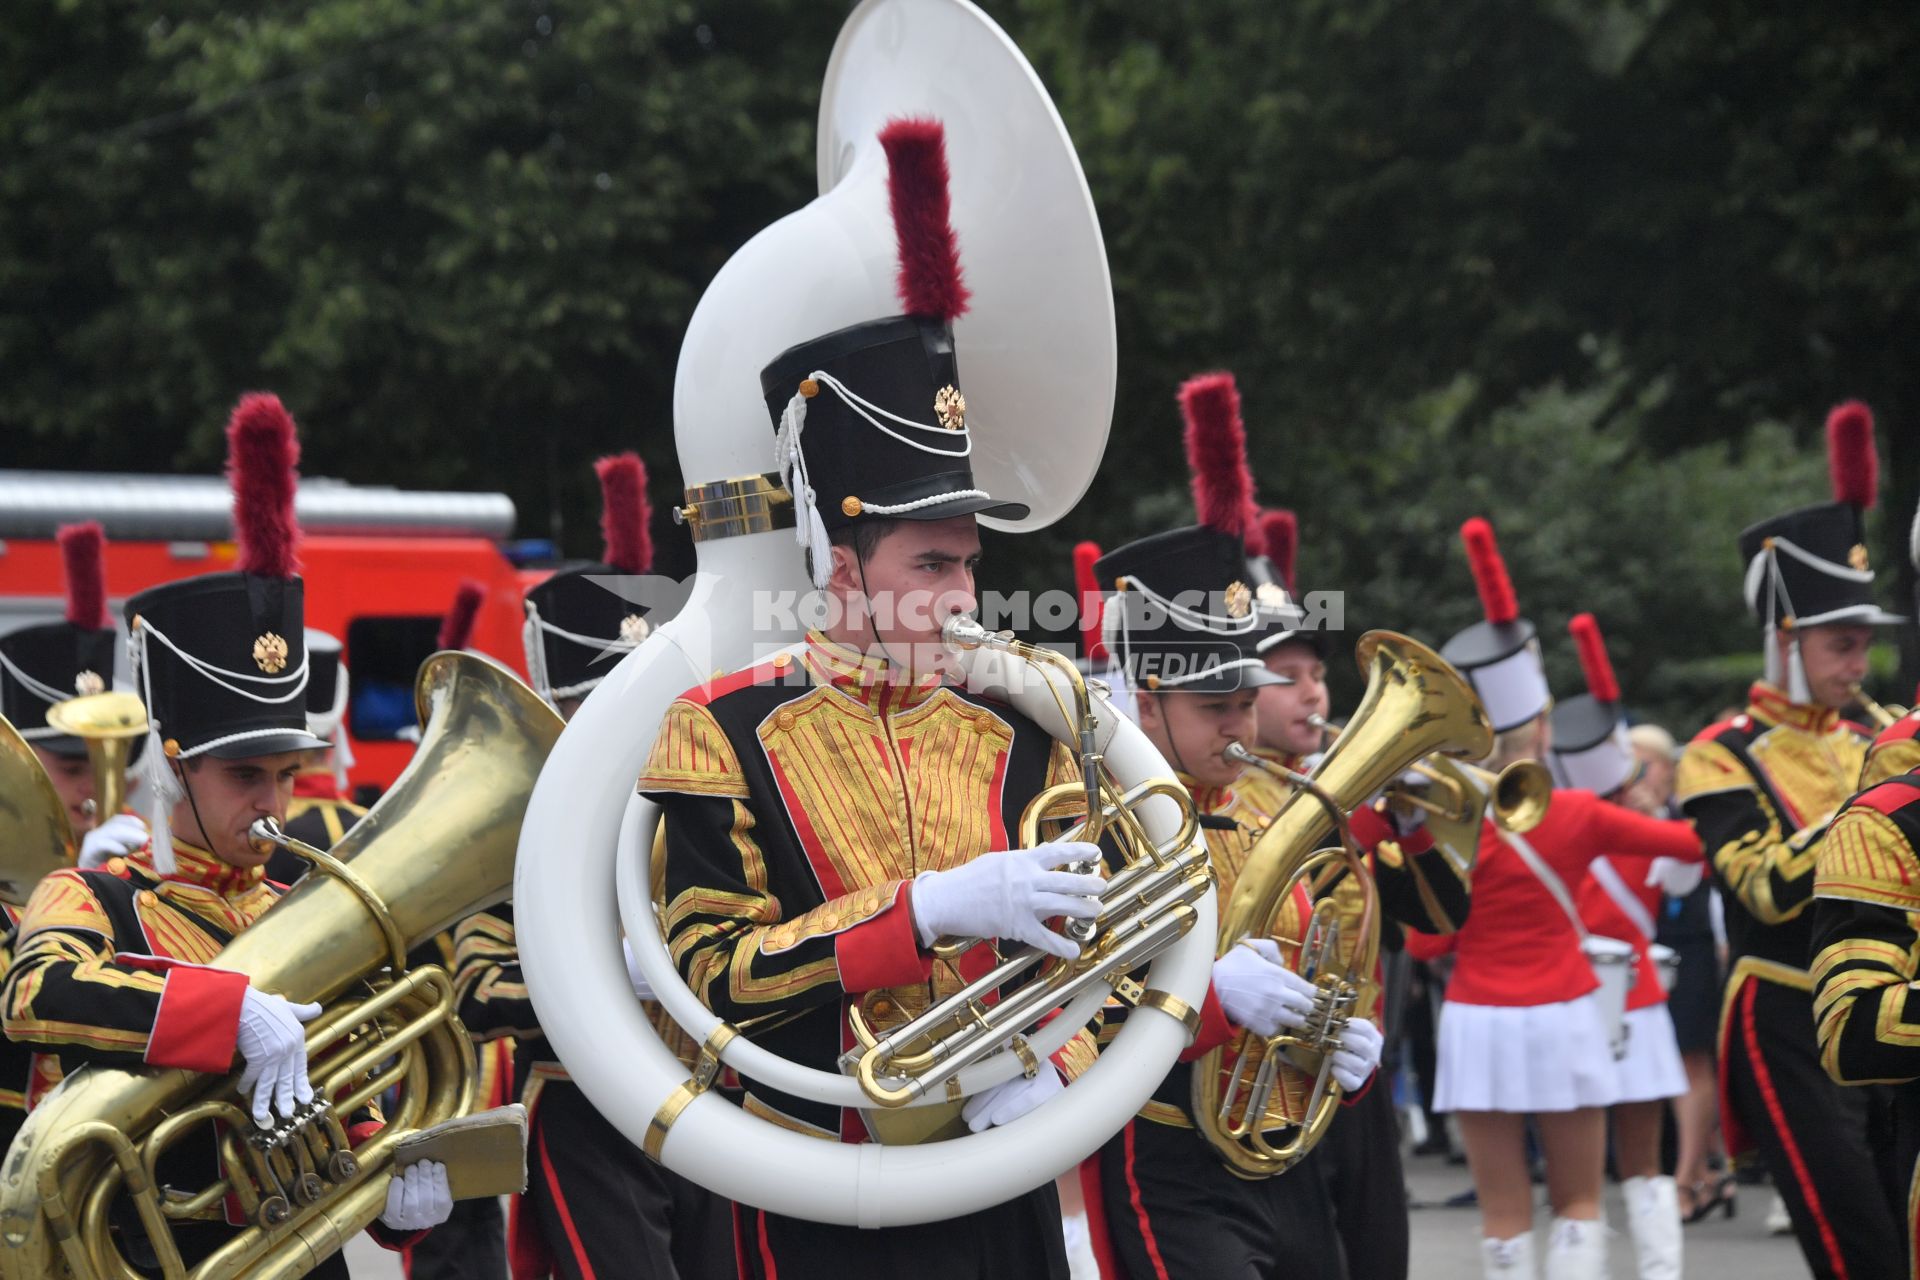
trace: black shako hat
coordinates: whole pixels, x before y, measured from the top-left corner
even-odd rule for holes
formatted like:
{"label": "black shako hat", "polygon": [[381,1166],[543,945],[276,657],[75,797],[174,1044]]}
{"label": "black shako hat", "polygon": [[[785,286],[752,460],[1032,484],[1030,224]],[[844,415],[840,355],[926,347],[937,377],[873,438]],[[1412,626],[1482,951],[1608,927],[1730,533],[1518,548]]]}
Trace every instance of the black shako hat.
{"label": "black shako hat", "polygon": [[1269,672],[1252,648],[1264,624],[1255,607],[1242,535],[1197,525],[1152,535],[1124,545],[1102,556],[1095,564],[1096,579],[1114,590],[1105,607],[1105,644],[1135,690],[1225,692],[1288,682]]}
{"label": "black shako hat", "polygon": [[59,621],[20,627],[0,637],[0,711],[25,740],[44,750],[66,757],[83,757],[87,750],[82,739],[57,731],[47,724],[47,709],[70,698],[103,692],[112,687],[116,639],[105,602],[104,532],[97,522],[61,527],[55,536],[62,555],[66,598],[65,616]]}

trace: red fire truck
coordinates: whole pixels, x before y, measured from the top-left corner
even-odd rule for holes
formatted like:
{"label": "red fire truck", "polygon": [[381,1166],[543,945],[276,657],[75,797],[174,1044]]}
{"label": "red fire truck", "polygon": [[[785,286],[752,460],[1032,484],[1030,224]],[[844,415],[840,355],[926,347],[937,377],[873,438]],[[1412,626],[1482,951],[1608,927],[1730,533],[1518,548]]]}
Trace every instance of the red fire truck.
{"label": "red fire truck", "polygon": [[[415,722],[410,689],[417,666],[434,649],[441,618],[463,580],[474,579],[486,589],[471,645],[524,673],[521,636],[523,590],[546,576],[547,569],[520,569],[520,562],[552,559],[547,543],[509,543],[516,512],[505,494],[407,491],[302,477],[297,497],[307,625],[340,638],[351,677],[347,724],[355,761],[350,779],[357,786],[386,787],[404,767],[413,749],[402,733]],[[227,484],[218,478],[67,473],[0,470],[0,631],[59,616],[64,607],[61,560],[54,538],[59,525],[99,520],[107,532],[107,588],[117,624],[125,598],[161,581],[231,568],[235,558]],[[127,677],[124,653],[117,676]]]}

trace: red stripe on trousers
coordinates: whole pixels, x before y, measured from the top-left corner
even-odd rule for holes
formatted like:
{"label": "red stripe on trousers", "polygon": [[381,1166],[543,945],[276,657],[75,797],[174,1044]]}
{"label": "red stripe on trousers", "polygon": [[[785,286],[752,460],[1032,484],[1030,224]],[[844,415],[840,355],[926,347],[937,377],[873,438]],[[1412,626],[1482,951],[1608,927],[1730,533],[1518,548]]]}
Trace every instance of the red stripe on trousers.
{"label": "red stripe on trousers", "polygon": [[585,1280],[595,1280],[595,1275],[582,1244],[550,1161],[543,1129],[539,1144],[542,1169],[575,1259]]}
{"label": "red stripe on trousers", "polygon": [[1159,1280],[1171,1280],[1161,1255],[1147,1213],[1144,1208],[1135,1172],[1135,1145],[1134,1141],[1135,1121],[1129,1121],[1124,1131],[1124,1164],[1130,1201],[1135,1213],[1149,1260]]}
{"label": "red stripe on trousers", "polygon": [[763,1265],[765,1269],[765,1280],[777,1280],[777,1268],[769,1243],[766,1226],[766,1213],[762,1210],[758,1215],[758,1241]]}
{"label": "red stripe on trousers", "polygon": [[1110,1227],[1105,1214],[1103,1183],[1099,1152],[1081,1162],[1078,1171],[1083,1204],[1087,1221],[1091,1246],[1100,1280],[1117,1280],[1124,1275],[1113,1246]]}
{"label": "red stripe on trousers", "polygon": [[1847,1280],[1848,1272],[1833,1229],[1825,1214],[1797,1143],[1790,1129],[1758,1044],[1754,1010],[1758,981],[1750,981],[1741,996],[1741,1025],[1748,1057],[1771,1122],[1779,1135],[1809,1211],[1813,1216],[1821,1241],[1838,1280]]}

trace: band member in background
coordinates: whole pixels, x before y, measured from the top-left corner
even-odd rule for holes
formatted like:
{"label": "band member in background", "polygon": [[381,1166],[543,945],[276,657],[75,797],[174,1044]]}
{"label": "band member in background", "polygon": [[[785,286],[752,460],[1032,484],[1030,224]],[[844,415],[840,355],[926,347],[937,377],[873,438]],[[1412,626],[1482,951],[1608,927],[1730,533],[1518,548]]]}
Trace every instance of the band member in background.
{"label": "band member in background", "polygon": [[[521,973],[510,903],[472,915],[456,928],[457,992],[461,1018],[485,1055],[508,1036],[515,1042],[510,1074],[529,1115],[528,1191],[515,1199],[507,1238],[514,1280],[700,1277],[731,1271],[730,1221],[725,1202],[646,1158],[590,1105],[543,1036]],[[530,591],[526,599],[525,656],[537,690],[569,718],[612,668],[651,628],[646,606],[628,600],[604,579],[645,574],[651,568],[645,472],[636,454],[627,453],[595,464],[602,490],[603,561],[569,565]],[[442,648],[467,648],[480,601],[479,584],[466,584],[439,637]],[[637,996],[651,995],[630,964]]]}
{"label": "band member in background", "polygon": [[[1863,790],[1887,779],[1920,767],[1920,689],[1916,689],[1913,708],[1879,728],[1863,766],[1860,786]],[[1909,558],[1920,575],[1920,510],[1917,510],[1909,534]]]}
{"label": "band member in background", "polygon": [[[324,850],[333,847],[367,810],[348,799],[348,772],[353,762],[344,721],[349,697],[350,679],[340,640],[325,632],[310,629],[307,633],[309,671],[306,698],[308,731],[329,746],[308,755],[296,780],[285,829],[292,837]],[[278,847],[267,864],[268,878],[290,885],[308,870],[298,855]]]}
{"label": "band member in background", "polygon": [[[96,869],[54,871],[36,890],[20,924],[18,949],[3,992],[6,1034],[60,1053],[63,1061],[175,1067],[224,1076],[238,1054],[245,1065],[239,1088],[262,1129],[311,1101],[302,1024],[322,1011],[249,986],[245,974],[208,967],[225,945],[279,897],[247,835],[250,824],[264,815],[283,819],[304,754],[325,745],[306,728],[303,586],[295,571],[294,470],[297,452],[293,423],[274,396],[244,396],[227,427],[239,554],[236,572],[204,575],[148,589],[126,602],[135,678],[153,726],[143,762],[153,841]],[[381,1224],[390,1245],[445,1220],[452,1207],[444,1165],[425,1161],[391,1182]],[[212,1131],[169,1150],[158,1168],[163,1181],[198,1186],[217,1156]],[[179,1225],[173,1236],[190,1266],[240,1230],[216,1204],[203,1220]],[[146,1269],[159,1266],[144,1225],[123,1198],[113,1211],[127,1254]],[[345,1276],[345,1262],[336,1253],[311,1274]]]}
{"label": "band member in background", "polygon": [[[669,707],[638,788],[663,809],[665,936],[682,974],[705,1005],[775,1052],[801,1064],[832,1071],[851,1034],[847,1010],[862,996],[882,1032],[992,966],[989,942],[937,964],[931,949],[941,937],[1021,941],[1064,957],[1079,949],[1048,920],[1097,916],[1101,877],[1065,869],[1101,857],[1092,844],[1056,843],[1016,849],[1015,819],[1044,787],[1077,778],[1077,759],[1027,717],[948,682],[952,659],[938,638],[946,618],[975,609],[976,513],[1019,518],[1028,508],[996,499],[976,483],[952,328],[967,302],[949,210],[944,130],[935,120],[893,120],[881,133],[899,253],[902,314],[855,325],[787,350],[765,367],[762,384],[811,579],[835,607],[826,626],[757,665],[686,692]],[[1045,1275],[1067,1277],[1058,1195],[1051,1184],[958,1219],[872,1231],[799,1220],[739,1205],[734,1209],[742,1275],[773,1277]],[[1096,1053],[1087,1028],[1036,1070],[964,1100],[949,1127],[978,1130],[1014,1121],[1055,1096]],[[747,1111],[828,1141],[869,1142],[869,1112],[815,1103],[742,1078]]]}
{"label": "band member in background", "polygon": [[1836,408],[1827,422],[1836,502],[1796,510],[1752,525],[1740,537],[1748,606],[1765,630],[1765,678],[1752,686],[1746,712],[1702,730],[1684,751],[1677,775],[1677,797],[1703,839],[1723,894],[1732,962],[1721,1025],[1722,1122],[1731,1154],[1758,1147],[1814,1275],[1852,1278],[1905,1275],[1905,1254],[1895,1216],[1874,1175],[1866,1091],[1838,1088],[1823,1069],[1815,1036],[1812,904],[1820,836],[1859,781],[1869,735],[1840,717],[1865,673],[1874,626],[1900,621],[1875,604],[1864,539],[1863,511],[1874,501],[1878,473],[1870,413],[1856,401]]}
{"label": "band member in background", "polygon": [[[1306,1163],[1327,1182],[1349,1276],[1392,1280],[1407,1275],[1410,1245],[1407,1192],[1400,1152],[1399,1123],[1390,1089],[1368,1089],[1340,1118]],[[1378,841],[1367,852],[1382,914],[1381,960],[1356,1012],[1380,1024],[1390,1045],[1394,1036],[1385,1025],[1387,956],[1402,949],[1406,928],[1438,935],[1452,933],[1465,920],[1470,904],[1467,880],[1425,829],[1420,809],[1393,814],[1396,839]],[[1300,610],[1279,608],[1253,645],[1268,671],[1283,680],[1262,687],[1257,695],[1258,754],[1289,769],[1306,771],[1323,748],[1330,703],[1326,664],[1334,637],[1325,627],[1309,626]],[[1264,555],[1250,555],[1256,598],[1278,589],[1297,602],[1298,521],[1292,511],[1270,509],[1259,516]],[[1334,895],[1347,953],[1360,944],[1358,922],[1362,899],[1359,887],[1336,866],[1314,886],[1314,896]],[[1247,777],[1246,787],[1271,792],[1262,802],[1276,810],[1292,790],[1270,774]]]}
{"label": "band member in background", "polygon": [[[1620,1180],[1641,1280],[1679,1280],[1682,1254],[1681,1216],[1675,1179],[1662,1173],[1661,1139],[1667,1100],[1687,1093],[1687,1076],[1668,1009],[1664,975],[1651,952],[1668,868],[1698,881],[1700,862],[1616,861],[1603,850],[1575,890],[1580,917],[1590,933],[1632,945],[1634,976],[1624,1008],[1625,1052],[1616,1062],[1617,1099],[1610,1111],[1615,1167]],[[1582,613],[1568,622],[1587,684],[1587,692],[1556,704],[1551,714],[1551,764],[1557,787],[1591,792],[1618,804],[1640,770],[1637,756],[1629,739],[1620,687],[1594,615]]]}
{"label": "band member in background", "polygon": [[[1450,938],[1410,935],[1409,950],[1426,961],[1451,951],[1456,961],[1441,1015],[1435,1108],[1456,1115],[1481,1208],[1484,1274],[1526,1280],[1537,1274],[1532,1237],[1533,1199],[1526,1145],[1526,1118],[1533,1116],[1546,1162],[1548,1195],[1554,1213],[1545,1271],[1548,1280],[1597,1280],[1606,1274],[1606,1227],[1600,1219],[1606,1133],[1605,1110],[1618,1098],[1608,1017],[1595,995],[1601,985],[1586,955],[1572,891],[1601,852],[1643,871],[1655,856],[1699,859],[1700,844],[1684,823],[1656,821],[1603,801],[1587,790],[1556,790],[1544,821],[1522,836],[1484,821],[1472,881],[1472,914]],[[1490,524],[1476,516],[1461,529],[1486,619],[1451,637],[1441,654],[1472,683],[1497,734],[1489,769],[1546,757],[1550,742],[1550,698],[1534,624],[1523,618]]]}
{"label": "band member in background", "polygon": [[[1117,588],[1104,607],[1107,649],[1120,664],[1140,727],[1176,770],[1202,814],[1220,902],[1225,901],[1274,810],[1261,802],[1226,748],[1255,740],[1255,696],[1284,677],[1269,674],[1253,646],[1288,601],[1276,590],[1257,596],[1245,548],[1254,517],[1237,389],[1228,373],[1189,380],[1179,394],[1200,524],[1146,537],[1109,552],[1096,564],[1095,579]],[[1194,1126],[1191,1063],[1228,1042],[1241,1027],[1261,1037],[1303,1026],[1314,1002],[1314,984],[1295,971],[1311,905],[1305,886],[1298,884],[1276,936],[1239,941],[1217,959],[1195,1041],[1137,1117],[1083,1166],[1083,1190],[1103,1271],[1133,1277],[1340,1276],[1340,1248],[1327,1186],[1306,1164],[1274,1177],[1250,1180],[1237,1176]],[[1334,1053],[1333,1076],[1350,1095],[1365,1089],[1377,1065],[1381,1038],[1373,1022],[1357,1015]],[[1273,1134],[1298,1126],[1300,1101],[1279,1090],[1264,1120]],[[1361,830],[1375,814],[1356,814]]]}

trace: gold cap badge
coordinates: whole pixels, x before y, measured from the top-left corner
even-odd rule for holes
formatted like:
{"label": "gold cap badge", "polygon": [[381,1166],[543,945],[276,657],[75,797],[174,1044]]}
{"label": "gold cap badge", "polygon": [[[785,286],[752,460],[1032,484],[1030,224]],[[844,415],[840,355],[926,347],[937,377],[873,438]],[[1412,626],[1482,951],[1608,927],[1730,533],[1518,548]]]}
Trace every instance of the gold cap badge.
{"label": "gold cap badge", "polygon": [[619,630],[621,642],[630,644],[638,644],[650,634],[651,628],[649,622],[642,616],[636,613],[628,615],[622,619]]}
{"label": "gold cap badge", "polygon": [[1239,618],[1247,615],[1252,605],[1252,592],[1243,582],[1236,580],[1229,584],[1224,593],[1224,603],[1229,617]]}
{"label": "gold cap badge", "polygon": [[1869,567],[1869,557],[1867,548],[1863,545],[1855,544],[1849,552],[1849,562],[1852,568],[1857,571],[1866,571]]}
{"label": "gold cap badge", "polygon": [[252,656],[259,669],[269,675],[276,675],[286,667],[289,650],[287,642],[274,632],[267,632],[257,638],[253,645]]}
{"label": "gold cap badge", "polygon": [[940,426],[950,431],[960,431],[965,429],[966,402],[961,392],[954,386],[949,384],[940,389],[936,395],[934,405],[935,414]]}
{"label": "gold cap badge", "polygon": [[76,675],[74,683],[76,694],[80,696],[96,695],[105,691],[106,686],[103,677],[91,670],[83,670]]}

